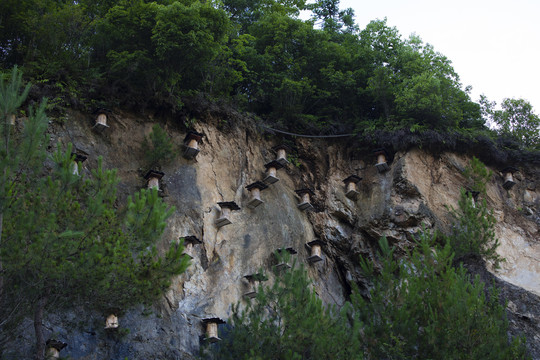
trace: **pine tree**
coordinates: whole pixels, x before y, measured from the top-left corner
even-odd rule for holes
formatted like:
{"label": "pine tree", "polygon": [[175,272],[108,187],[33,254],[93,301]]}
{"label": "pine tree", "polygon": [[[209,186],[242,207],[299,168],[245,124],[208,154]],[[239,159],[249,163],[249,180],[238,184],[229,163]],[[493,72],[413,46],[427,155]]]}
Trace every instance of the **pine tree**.
{"label": "pine tree", "polygon": [[500,244],[495,235],[495,227],[496,221],[492,211],[488,207],[484,198],[476,202],[470,193],[466,193],[462,188],[458,205],[458,209],[451,208],[450,213],[453,220],[452,227],[449,235],[445,236],[445,240],[451,247],[455,254],[456,262],[460,262],[464,258],[468,256],[476,256],[492,262],[495,267],[498,267],[499,263],[504,260],[501,256],[497,254],[496,250]]}
{"label": "pine tree", "polygon": [[369,299],[362,297],[356,290],[353,294],[352,300],[355,318],[362,323],[361,341],[369,359],[378,359],[526,359],[525,350],[521,339],[515,339],[509,344],[507,332],[508,325],[505,315],[505,308],[499,303],[497,290],[493,289],[485,292],[485,285],[477,278],[471,280],[463,267],[456,268],[452,266],[453,254],[449,244],[442,248],[435,246],[436,237],[425,233],[420,237],[416,248],[403,260],[394,260],[394,251],[385,238],[380,241],[381,251],[380,255],[381,267],[380,273],[376,274],[373,264],[365,260],[360,261],[366,277],[374,284],[369,291]]}
{"label": "pine tree", "polygon": [[[471,256],[476,256],[492,262],[496,268],[503,259],[503,258],[497,254],[496,250],[500,244],[495,235],[495,227],[496,221],[492,210],[488,208],[485,198],[486,190],[486,184],[493,174],[482,162],[473,156],[472,160],[465,170],[464,174],[468,181],[471,192],[461,188],[460,198],[458,202],[458,209],[449,208],[452,221],[452,227],[450,233],[443,239],[449,243],[455,255],[455,261],[460,262],[464,257]],[[475,196],[472,192],[476,192]]]}
{"label": "pine tree", "polygon": [[[5,215],[6,210],[12,207],[18,190],[15,186],[15,178],[20,183],[26,183],[38,174],[44,159],[44,154],[41,150],[45,143],[44,131],[48,125],[44,110],[47,102],[43,101],[36,110],[29,108],[28,118],[21,133],[15,131],[16,126],[11,125],[11,120],[19,114],[19,108],[25,100],[30,90],[30,83],[23,88],[22,74],[15,66],[10,74],[0,73],[0,199],[0,352],[9,338],[5,336],[11,325],[17,323],[23,315],[18,309],[28,306],[29,299],[24,296],[24,291],[17,285],[12,287],[8,280],[7,270],[4,264],[5,260],[2,255],[7,241],[4,232],[4,228],[9,222]],[[18,307],[11,307],[6,304],[8,300],[12,301]]]}
{"label": "pine tree", "polygon": [[424,232],[420,236],[416,247],[402,259],[395,259],[394,250],[383,237],[380,242],[379,266],[362,258],[360,266],[370,286],[367,297],[363,297],[355,286],[349,302],[338,313],[333,307],[325,308],[313,290],[306,271],[301,267],[277,273],[273,285],[259,287],[256,298],[242,307],[240,303],[235,306],[229,322],[232,327],[225,335],[222,343],[205,352],[206,358],[221,359],[402,359],[527,359],[523,338],[515,338],[509,342],[507,333],[508,327],[504,306],[500,304],[497,289],[490,288],[487,292],[485,285],[477,278],[471,279],[463,267],[453,267],[453,253],[449,243],[442,247],[437,246],[437,237]]}
{"label": "pine tree", "polygon": [[222,359],[361,359],[357,338],[350,335],[357,331],[349,326],[345,315],[346,309],[340,313],[332,307],[325,307],[312,288],[307,272],[303,267],[293,266],[292,269],[277,271],[274,283],[266,286],[260,285],[255,298],[248,302],[242,311],[240,302],[234,307],[230,332],[223,338],[223,343],[213,350],[213,357]]}
{"label": "pine tree", "polygon": [[176,149],[172,142],[171,138],[159,124],[155,124],[148,138],[146,136],[142,145],[146,165],[148,170],[153,169],[156,167],[160,167],[169,162],[177,155]]}
{"label": "pine tree", "polygon": [[[43,359],[45,342],[42,326],[42,321],[48,312],[69,309],[79,305],[97,310],[118,309],[125,310],[136,304],[153,301],[167,288],[171,277],[184,271],[188,264],[188,258],[182,255],[183,244],[173,246],[163,255],[158,254],[156,245],[166,225],[166,219],[174,212],[158,196],[156,190],[141,190],[129,198],[125,208],[119,210],[115,208],[117,179],[115,170],[103,170],[101,159],[89,178],[82,178],[72,172],[71,143],[63,151],[60,143],[57,151],[50,157],[46,151],[45,131],[48,121],[44,111],[46,102],[41,103],[36,112],[30,111],[21,134],[6,124],[5,115],[15,113],[28,91],[20,91],[21,74],[14,68],[8,87],[2,78],[0,85],[3,113],[1,170],[3,178],[0,199],[1,238],[0,255],[2,285],[0,295],[1,331],[4,336],[22,317],[33,316],[36,339],[35,359]],[[7,106],[2,99],[18,99]],[[52,164],[52,170],[44,164]]]}

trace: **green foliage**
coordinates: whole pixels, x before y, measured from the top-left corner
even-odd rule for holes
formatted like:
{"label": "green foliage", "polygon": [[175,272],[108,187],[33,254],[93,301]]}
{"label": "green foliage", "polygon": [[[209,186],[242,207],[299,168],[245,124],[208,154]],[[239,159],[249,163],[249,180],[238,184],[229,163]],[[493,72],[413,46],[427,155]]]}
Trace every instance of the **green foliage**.
{"label": "green foliage", "polygon": [[418,124],[437,129],[454,128],[470,119],[476,119],[480,117],[479,108],[474,108],[466,90],[462,90],[459,78],[447,58],[434,50],[433,46],[428,44],[424,45],[419,37],[413,35],[407,40],[402,40],[400,35],[396,28],[391,28],[386,25],[386,20],[371,22],[360,34],[360,40],[366,52],[366,56],[372,59],[372,74],[368,80],[367,92],[376,100],[377,112],[386,122],[391,121],[387,126],[398,128],[404,125],[408,127],[414,124]]}
{"label": "green foliage", "polygon": [[474,156],[473,157],[466,169],[465,168],[464,174],[470,186],[470,190],[479,192],[485,195],[486,189],[486,183],[489,181],[493,174],[479,159]]}
{"label": "green foliage", "polygon": [[23,90],[22,73],[18,71],[16,65],[10,74],[0,74],[0,113],[2,124],[8,121],[8,116],[16,114],[16,110],[20,107],[28,95],[30,88],[30,84],[27,84]]}
{"label": "green foliage", "polygon": [[244,308],[241,303],[235,305],[230,319],[232,328],[217,348],[213,348],[213,357],[222,359],[361,359],[362,355],[358,351],[357,340],[349,335],[351,331],[358,330],[342,326],[346,321],[345,312],[340,314],[332,308],[326,308],[311,288],[311,282],[304,267],[295,267],[281,272],[276,272],[273,285],[259,286],[256,298],[247,303]]}
{"label": "green foliage", "polygon": [[[404,41],[397,29],[387,26],[386,21],[373,21],[361,32],[355,23],[352,9],[339,10],[339,0],[322,0],[307,4],[305,0],[226,0],[218,3],[196,0],[129,1],[125,0],[58,2],[29,0],[21,2],[6,1],[0,5],[1,24],[13,25],[0,28],[1,60],[4,67],[23,62],[28,75],[54,94],[51,106],[61,110],[68,103],[109,103],[135,107],[164,107],[174,111],[185,105],[183,98],[201,93],[234,101],[268,120],[293,129],[316,132],[345,132],[355,128],[360,132],[369,132],[378,127],[392,130],[404,128],[416,130],[457,128],[481,129],[483,125],[479,106],[470,100],[467,88],[463,90],[450,61],[416,36]],[[312,10],[312,20],[302,21],[297,16],[301,10]]]}
{"label": "green foliage", "polygon": [[463,267],[455,268],[453,251],[448,243],[443,247],[438,246],[437,237],[424,232],[419,237],[415,248],[402,259],[395,259],[395,250],[384,237],[379,241],[380,249],[377,264],[360,258],[360,267],[369,286],[367,297],[363,297],[355,286],[349,303],[345,304],[339,313],[333,308],[325,308],[313,290],[306,272],[302,267],[276,273],[274,283],[268,286],[259,286],[256,298],[244,306],[236,304],[230,319],[232,327],[225,335],[220,345],[204,351],[205,357],[221,359],[428,359],[527,359],[523,338],[509,341],[507,336],[508,324],[505,315],[505,307],[500,304],[496,288],[487,289],[478,277],[471,279]]}
{"label": "green foliage", "polygon": [[224,12],[215,8],[210,2],[200,1],[175,1],[149,2],[141,1],[117,1],[102,18],[96,21],[96,34],[92,41],[102,51],[96,52],[96,60],[103,72],[108,72],[108,92],[112,91],[117,97],[119,91],[124,93],[124,101],[129,101],[126,97],[132,97],[146,104],[149,99],[158,104],[167,104],[175,108],[180,107],[182,102],[179,97],[183,92],[199,88],[206,78],[213,62],[218,56],[226,37],[229,26],[229,22]]}
{"label": "green foliage", "polygon": [[[0,44],[4,50],[0,55],[0,67],[6,69],[17,63],[23,63],[27,76],[57,93],[59,108],[68,103],[90,102],[86,95],[95,100],[111,103],[120,102],[133,106],[143,106],[149,102],[174,108],[180,107],[182,103],[179,96],[189,90],[204,88],[208,74],[215,67],[213,63],[222,51],[230,25],[225,12],[216,8],[211,2],[186,0],[182,1],[128,1],[124,0],[61,2],[26,0],[21,2],[5,1],[0,4]],[[215,79],[218,88],[221,80]]]}
{"label": "green foliage", "polygon": [[85,1],[76,2],[30,0],[18,1],[7,0],[0,4],[0,45],[4,50],[0,56],[0,68],[6,70],[19,63],[25,71],[25,75],[36,83],[41,84],[49,89],[48,95],[56,101],[51,101],[59,110],[69,103],[80,103],[83,99],[84,92],[78,92],[80,86],[84,83],[83,79],[95,79],[97,76],[95,68],[89,66],[91,51],[88,40],[94,34],[91,30],[91,20],[85,12]]}
{"label": "green foliage", "polygon": [[455,253],[456,260],[460,260],[464,257],[469,256],[480,256],[486,260],[492,261],[495,267],[498,267],[499,262],[503,260],[495,251],[500,244],[498,240],[495,236],[495,227],[496,221],[491,210],[487,206],[485,199],[475,202],[471,194],[462,189],[457,210],[452,208],[450,210],[453,221],[450,233],[445,239]]}
{"label": "green foliage", "polygon": [[153,169],[164,165],[171,161],[176,157],[178,152],[170,137],[159,124],[155,124],[152,128],[152,132],[143,141],[142,148],[144,155],[144,159],[148,169]]}
{"label": "green foliage", "polygon": [[269,280],[268,279],[268,278],[262,270],[263,269],[258,269],[260,270],[256,273],[252,275],[252,279],[257,282],[261,282]]}
{"label": "green foliage", "polygon": [[[452,218],[452,227],[449,235],[445,237],[445,241],[450,245],[458,261],[467,256],[479,256],[489,261],[493,261],[494,266],[498,267],[499,262],[503,260],[496,252],[497,247],[500,245],[498,240],[495,236],[495,225],[496,221],[491,210],[487,207],[487,203],[483,198],[479,201],[473,198],[473,194],[465,189],[461,189],[461,194],[458,203],[458,209],[450,208],[450,214]],[[479,160],[474,155],[464,172],[471,191],[475,191],[485,196],[486,190],[486,184],[492,176],[492,172]]]}
{"label": "green foliage", "polygon": [[[12,337],[9,331],[28,313],[18,309],[28,309],[34,299],[26,295],[26,288],[17,283],[11,285],[7,271],[9,270],[2,255],[8,241],[3,227],[9,226],[9,218],[5,215],[5,211],[12,211],[15,201],[22,190],[14,186],[13,179],[18,179],[20,184],[31,183],[33,178],[39,175],[45,156],[43,149],[46,143],[46,139],[44,135],[48,122],[45,112],[46,102],[42,101],[37,110],[29,109],[28,118],[21,133],[16,132],[14,126],[9,125],[8,116],[16,114],[27,96],[30,85],[22,89],[22,75],[15,67],[9,75],[0,73],[0,96],[1,102],[0,135],[0,320],[0,353],[4,346]],[[22,241],[21,246],[26,245]],[[29,284],[25,280],[24,284]]]}
{"label": "green foliage", "polygon": [[436,237],[423,233],[420,238],[415,249],[403,260],[394,260],[394,250],[383,237],[380,242],[381,250],[380,256],[381,267],[380,274],[375,274],[373,266],[367,260],[362,260],[365,275],[373,285],[369,291],[369,299],[365,299],[357,292],[353,292],[352,301],[355,318],[362,323],[360,339],[369,359],[526,359],[523,340],[514,340],[509,345],[507,334],[508,323],[505,317],[505,308],[498,302],[498,295],[495,289],[490,289],[487,293],[478,277],[471,281],[464,268],[453,268],[452,263],[453,254],[449,244],[443,248],[435,247]]}
{"label": "green foliage", "polygon": [[354,10],[350,8],[340,11],[339,6],[340,0],[319,0],[314,3],[308,5],[307,8],[313,12],[313,21],[321,20],[322,24],[321,27],[326,31],[334,32],[341,31],[348,33],[353,33],[358,31],[358,26],[354,24]]}
{"label": "green foliage", "polygon": [[[103,170],[101,158],[89,177],[83,178],[73,174],[73,160],[71,143],[64,151],[59,143],[53,156],[47,155],[45,132],[48,120],[44,112],[46,102],[42,102],[35,113],[31,109],[21,134],[6,126],[2,127],[2,149],[0,161],[2,181],[0,191],[0,270],[0,314],[1,322],[0,345],[9,338],[9,330],[19,322],[22,317],[33,315],[36,326],[36,358],[42,358],[44,343],[41,322],[47,312],[83,305],[87,308],[100,310],[115,309],[126,310],[135,304],[152,302],[168,287],[171,277],[184,271],[188,265],[188,258],[182,255],[183,244],[171,246],[169,250],[159,253],[156,246],[166,225],[166,219],[174,212],[158,196],[156,190],[142,190],[129,198],[125,209],[117,209],[116,187],[119,182],[115,170]],[[15,69],[10,80],[16,83],[10,88],[1,83],[0,98],[15,99],[12,104],[22,103],[19,75]],[[6,113],[13,113],[18,110],[14,105],[7,108]]]}
{"label": "green foliage", "polygon": [[258,21],[265,16],[269,14],[275,13],[286,16],[293,17],[299,15],[300,11],[306,8],[306,0],[223,0],[221,4],[230,17],[233,22],[240,28],[241,32],[245,32],[248,27]]}
{"label": "green foliage", "polygon": [[287,154],[287,160],[293,165],[297,168],[299,168],[301,167],[301,163],[299,159],[297,154]]}
{"label": "green foliage", "polygon": [[497,126],[499,134],[509,136],[514,138],[523,144],[524,148],[540,150],[540,117],[534,112],[531,104],[527,101],[523,99],[504,99],[501,105],[502,110],[495,110],[496,102],[491,102],[484,96],[482,96],[480,102],[482,106],[483,115],[489,120]]}

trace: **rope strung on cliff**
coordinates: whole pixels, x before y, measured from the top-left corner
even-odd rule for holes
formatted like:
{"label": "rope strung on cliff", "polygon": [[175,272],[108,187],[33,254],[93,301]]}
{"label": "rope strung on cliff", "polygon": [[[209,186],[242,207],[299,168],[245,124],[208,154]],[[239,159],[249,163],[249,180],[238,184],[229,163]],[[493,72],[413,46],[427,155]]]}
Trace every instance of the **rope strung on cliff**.
{"label": "rope strung on cliff", "polygon": [[293,136],[309,138],[332,138],[345,137],[354,136],[357,134],[349,134],[329,135],[308,135],[292,133],[280,130],[279,130],[265,126],[262,126],[266,129],[280,133]]}

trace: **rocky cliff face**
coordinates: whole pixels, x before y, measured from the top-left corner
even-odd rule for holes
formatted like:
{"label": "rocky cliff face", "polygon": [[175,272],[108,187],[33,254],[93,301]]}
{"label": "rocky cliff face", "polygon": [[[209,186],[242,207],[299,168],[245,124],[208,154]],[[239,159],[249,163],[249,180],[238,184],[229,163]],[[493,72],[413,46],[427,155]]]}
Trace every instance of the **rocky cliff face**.
{"label": "rocky cliff face", "polygon": [[[421,150],[393,154],[389,171],[378,173],[373,154],[354,152],[349,144],[341,140],[294,139],[296,164],[277,171],[279,181],[260,193],[264,204],[252,209],[246,207],[250,195],[245,186],[264,177],[264,164],[276,157],[271,148],[281,141],[271,136],[263,136],[249,121],[237,120],[233,126],[209,115],[207,121],[194,124],[195,130],[205,134],[195,161],[179,157],[161,170],[166,174],[160,183],[164,200],[176,208],[163,237],[163,247],[181,237],[193,235],[202,240],[202,244],[194,246],[192,264],[185,273],[177,278],[163,300],[152,309],[133,309],[119,319],[121,331],[113,334],[105,332],[103,315],[94,313],[88,321],[84,313],[50,317],[46,324],[50,332],[69,344],[61,355],[81,359],[188,359],[197,354],[203,329],[201,319],[209,317],[229,318],[233,304],[246,300],[242,296],[246,291],[244,276],[262,269],[267,272],[276,263],[273,254],[276,249],[291,247],[297,250],[297,261],[306,264],[317,292],[326,303],[341,304],[347,299],[352,282],[362,283],[358,267],[359,255],[370,256],[376,247],[377,241],[384,234],[399,250],[412,246],[412,237],[423,228],[448,227],[448,206],[457,207],[460,187],[466,185],[462,172],[469,162],[466,156],[448,153],[433,155]],[[515,334],[526,329],[533,354],[540,356],[539,302],[540,288],[540,245],[538,227],[540,223],[540,185],[535,177],[539,170],[521,167],[516,186],[509,191],[502,188],[503,180],[496,168],[488,187],[486,200],[497,216],[497,235],[501,242],[500,252],[507,260],[496,274],[501,285],[511,289],[504,293],[511,301],[509,308]],[[96,166],[98,156],[103,156],[105,168],[117,168],[122,181],[120,191],[124,198],[145,184],[141,145],[144,136],[150,133],[153,119],[119,113],[109,119],[110,127],[102,133],[92,132],[93,116],[71,112],[65,125],[54,125],[51,131],[52,142],[72,142],[89,156],[83,173]],[[231,213],[232,224],[219,228],[214,225],[221,212],[217,202],[235,201],[242,209]],[[315,239],[324,240],[323,261],[311,264],[306,260],[310,256],[305,244]],[[298,209],[299,198],[295,189],[310,188],[316,193],[312,200],[314,211],[305,212]],[[352,174],[362,176],[356,201],[347,198],[342,180]],[[163,125],[180,148],[187,131],[171,120]],[[28,354],[33,342],[30,326],[20,340]]]}

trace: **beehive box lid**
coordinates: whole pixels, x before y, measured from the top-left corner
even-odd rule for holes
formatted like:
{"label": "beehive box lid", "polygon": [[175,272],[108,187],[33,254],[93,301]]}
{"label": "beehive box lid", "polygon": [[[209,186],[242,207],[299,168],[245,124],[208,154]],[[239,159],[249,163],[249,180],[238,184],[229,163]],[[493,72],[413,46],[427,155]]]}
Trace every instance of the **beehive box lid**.
{"label": "beehive box lid", "polygon": [[346,184],[352,182],[357,183],[361,181],[362,179],[363,178],[356,175],[351,175],[342,181]]}
{"label": "beehive box lid", "polygon": [[122,313],[122,309],[120,307],[112,306],[110,307],[106,307],[108,308],[104,311],[104,315],[107,316],[112,315],[117,316]]}
{"label": "beehive box lid", "polygon": [[275,160],[274,160],[264,165],[266,169],[273,167],[277,170],[283,168],[283,165],[279,162]]}
{"label": "beehive box lid", "polygon": [[309,262],[314,263],[321,261],[323,261],[323,258],[321,256],[317,255],[311,255],[313,256],[309,256],[308,259]]}
{"label": "beehive box lid", "polygon": [[234,211],[236,210],[240,210],[240,207],[233,201],[229,202],[218,202],[217,204],[222,208],[229,208],[229,209]]}
{"label": "beehive box lid", "polygon": [[165,175],[165,173],[160,171],[154,170],[150,170],[144,177],[145,179],[154,178],[152,177],[160,179]]}
{"label": "beehive box lid", "polygon": [[227,322],[217,317],[213,317],[211,318],[205,318],[201,320],[203,324],[214,323],[220,324],[224,324]]}
{"label": "beehive box lid", "polygon": [[306,193],[308,193],[312,196],[316,195],[315,194],[314,191],[308,188],[303,188],[301,189],[295,190],[295,194],[296,193],[300,196],[301,196]]}
{"label": "beehive box lid", "polygon": [[386,156],[388,159],[389,155],[389,154],[387,150],[383,148],[378,148],[374,150],[373,149],[373,154],[377,155],[381,155],[381,154]]}
{"label": "beehive box lid", "polygon": [[265,281],[269,279],[263,274],[261,273],[257,273],[255,274],[251,274],[243,276],[249,281]]}
{"label": "beehive box lid", "polygon": [[507,173],[509,172],[513,174],[514,172],[518,172],[520,170],[517,168],[512,166],[508,166],[504,168],[500,171],[503,173]]}
{"label": "beehive box lid", "polygon": [[188,159],[193,159],[200,151],[200,150],[195,148],[186,146],[185,149],[184,154],[183,156]]}
{"label": "beehive box lid", "polygon": [[269,187],[264,183],[261,181],[257,181],[253,183],[246,186],[246,188],[249,192],[250,191],[255,188],[258,188],[259,190],[263,190]]}
{"label": "beehive box lid", "polygon": [[189,131],[186,135],[184,139],[184,142],[187,142],[194,139],[197,141],[200,141],[204,135],[204,134],[194,131]]}
{"label": "beehive box lid", "polygon": [[275,183],[279,181],[280,180],[276,177],[269,174],[263,180],[264,183],[270,185]]}
{"label": "beehive box lid", "polygon": [[324,241],[323,241],[319,239],[314,239],[306,244],[306,246],[310,248],[315,245],[318,245],[322,247],[325,244]]}
{"label": "beehive box lid", "polygon": [[46,346],[49,347],[55,348],[56,350],[60,351],[67,346],[67,343],[54,339],[48,339],[46,342]]}
{"label": "beehive box lid", "polygon": [[473,197],[472,198],[476,200],[480,193],[479,191],[470,190],[466,190],[465,192],[468,196],[469,194]]}
{"label": "beehive box lid", "polygon": [[112,110],[105,108],[101,107],[97,107],[93,112],[93,114],[111,114],[112,112]]}
{"label": "beehive box lid", "polygon": [[84,154],[72,152],[71,155],[73,158],[74,156],[74,161],[79,162],[84,162],[87,158],[87,156],[83,155]]}
{"label": "beehive box lid", "polygon": [[278,253],[287,252],[292,255],[297,254],[297,252],[294,248],[290,247],[286,248],[281,248],[277,249],[277,251]]}
{"label": "beehive box lid", "polygon": [[277,152],[277,151],[282,149],[289,152],[292,150],[290,146],[283,144],[279,144],[273,147],[272,148],[273,151]]}

